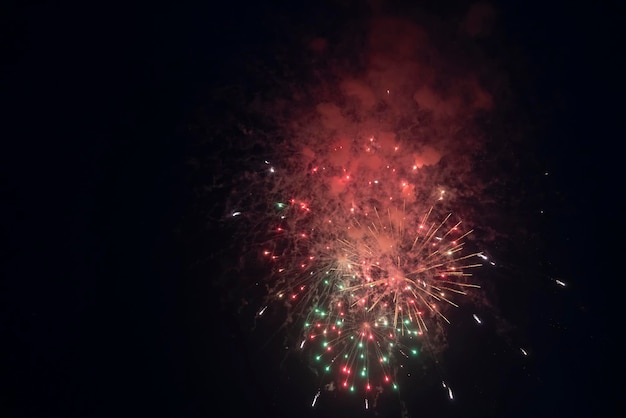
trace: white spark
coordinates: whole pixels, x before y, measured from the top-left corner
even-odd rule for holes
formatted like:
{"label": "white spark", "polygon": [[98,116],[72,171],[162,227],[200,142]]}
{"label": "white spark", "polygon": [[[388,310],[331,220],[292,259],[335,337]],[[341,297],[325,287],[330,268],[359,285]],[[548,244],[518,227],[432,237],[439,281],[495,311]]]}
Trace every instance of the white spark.
{"label": "white spark", "polygon": [[316,403],[318,398],[320,395],[320,390],[318,390],[312,402],[311,406],[314,407]]}
{"label": "white spark", "polygon": [[453,398],[453,394],[452,391],[450,387],[446,385],[445,381],[442,381],[442,387],[447,389],[448,391],[448,395],[450,400],[454,399]]}
{"label": "white spark", "polygon": [[473,314],[473,317],[478,324],[481,324],[482,322],[476,314]]}

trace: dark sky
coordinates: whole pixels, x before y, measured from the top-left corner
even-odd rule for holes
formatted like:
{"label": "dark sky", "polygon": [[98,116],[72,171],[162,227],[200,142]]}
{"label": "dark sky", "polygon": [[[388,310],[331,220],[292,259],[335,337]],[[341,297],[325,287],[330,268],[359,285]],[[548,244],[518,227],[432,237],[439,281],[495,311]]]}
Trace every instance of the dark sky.
{"label": "dark sky", "polygon": [[[4,193],[2,201],[3,277],[0,293],[1,365],[0,412],[3,417],[218,416],[349,416],[342,405],[314,412],[308,406],[313,394],[292,383],[311,380],[296,361],[290,380],[272,370],[280,355],[262,355],[256,347],[247,346],[248,337],[236,312],[217,309],[222,299],[211,281],[222,273],[209,267],[193,268],[198,259],[225,246],[230,238],[208,223],[192,191],[204,178],[184,164],[197,149],[197,139],[186,129],[193,118],[214,107],[207,92],[241,79],[248,54],[272,55],[262,48],[294,42],[291,34],[274,25],[278,15],[288,17],[289,24],[332,27],[346,17],[346,8],[323,2],[290,3],[271,9],[258,2],[230,2],[216,6],[188,7],[24,6],[1,12],[3,121],[1,177]],[[555,175],[541,184],[530,170],[518,182],[531,201],[553,215],[544,220],[531,219],[546,255],[537,277],[556,275],[573,284],[560,293],[538,279],[530,277],[531,290],[502,294],[513,317],[522,320],[521,335],[538,342],[528,364],[505,363],[512,368],[504,377],[479,354],[474,365],[464,365],[457,379],[461,387],[474,388],[471,381],[489,382],[489,376],[500,376],[485,387],[500,391],[487,406],[466,398],[452,405],[437,399],[440,389],[407,390],[409,416],[624,416],[623,358],[614,356],[620,346],[621,269],[619,219],[623,208],[619,168],[624,124],[623,75],[625,6],[618,2],[561,3],[550,6],[532,1],[499,3],[501,45],[511,46],[510,71],[521,56],[530,72],[524,77],[512,74],[514,88],[528,91],[528,101],[519,105],[528,111],[529,123],[539,127],[530,167],[544,166]],[[423,7],[443,16],[468,8],[471,3],[455,2],[445,8],[426,1]],[[522,242],[519,254],[533,254]]]}

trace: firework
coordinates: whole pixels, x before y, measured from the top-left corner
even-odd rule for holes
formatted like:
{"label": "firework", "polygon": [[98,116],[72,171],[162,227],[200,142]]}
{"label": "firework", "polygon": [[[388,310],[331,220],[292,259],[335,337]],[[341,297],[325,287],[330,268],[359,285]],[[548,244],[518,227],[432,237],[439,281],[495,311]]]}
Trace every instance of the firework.
{"label": "firework", "polygon": [[[390,217],[358,220],[357,216],[348,216],[343,219],[346,224],[337,221],[331,222],[337,229],[317,232],[304,254],[300,247],[295,258],[289,253],[264,250],[263,255],[274,263],[277,282],[272,286],[270,299],[283,302],[288,307],[291,319],[303,328],[299,349],[311,349],[315,361],[327,373],[337,373],[342,381],[342,387],[354,392],[357,382],[365,392],[384,383],[397,387],[392,378],[392,364],[395,356],[417,355],[423,344],[421,340],[440,320],[449,323],[446,312],[449,308],[458,306],[454,299],[466,295],[468,290],[479,286],[468,281],[469,270],[480,265],[471,261],[477,254],[463,252],[463,240],[472,231],[462,232],[460,222],[450,223],[450,215],[436,222],[430,222],[431,209],[416,223],[408,222],[399,229],[394,227]],[[306,233],[289,235],[296,240],[305,239]],[[266,303],[259,312],[261,316],[267,308]],[[286,245],[275,245],[281,249]]]}
{"label": "firework", "polygon": [[[244,252],[257,254],[270,272],[254,280],[266,290],[262,301],[255,303],[258,321],[273,311],[284,313],[290,347],[295,347],[321,371],[322,381],[349,392],[374,392],[398,388],[397,367],[401,362],[427,351],[434,355],[445,347],[445,328],[451,321],[451,311],[469,300],[480,286],[471,273],[484,262],[486,257],[471,244],[473,219],[463,215],[476,213],[468,201],[480,194],[480,182],[470,182],[472,150],[480,149],[480,141],[468,133],[474,113],[490,109],[490,98],[471,74],[454,83],[466,101],[447,98],[424,83],[400,85],[398,74],[410,73],[416,67],[403,56],[393,67],[373,68],[362,77],[345,72],[335,84],[322,79],[310,96],[315,98],[313,102],[296,100],[304,95],[298,92],[291,108],[274,105],[259,112],[276,125],[273,131],[241,126],[242,138],[255,157],[245,160],[244,175],[235,181],[227,214],[245,230]],[[388,50],[377,43],[371,52],[372,58]],[[318,391],[311,404],[316,404],[320,395]],[[451,400],[453,391],[444,384]],[[474,320],[480,325],[481,319],[474,313]],[[376,30],[386,31],[385,23]],[[396,58],[385,56],[390,63]]]}
{"label": "firework", "polygon": [[363,140],[300,144],[302,152],[283,155],[277,163],[265,160],[260,161],[255,186],[264,185],[265,202],[261,213],[252,215],[242,208],[232,212],[232,216],[257,220],[258,251],[272,270],[266,279],[267,299],[259,305],[257,316],[262,317],[268,309],[278,306],[285,308],[287,325],[294,334],[299,334],[297,347],[308,354],[321,371],[339,382],[338,387],[351,391],[371,391],[385,386],[398,388],[394,372],[397,358],[411,358],[427,347],[433,352],[441,349],[435,341],[443,339],[441,323],[450,323],[447,312],[458,305],[463,297],[480,286],[470,280],[472,269],[481,265],[478,253],[465,250],[466,240],[472,232],[452,213],[446,211],[448,196],[442,187],[418,195],[427,188],[414,163],[418,153],[399,153],[401,145],[398,141],[379,141],[371,135]]}
{"label": "firework", "polygon": [[[219,260],[229,274],[223,274],[226,304],[235,304],[245,332],[258,326],[262,332],[252,333],[253,347],[267,347],[268,334],[280,352],[309,361],[319,382],[307,390],[313,407],[325,402],[326,392],[364,394],[365,408],[376,407],[377,393],[397,390],[405,396],[417,386],[404,385],[421,374],[425,384],[431,370],[441,388],[441,399],[458,402],[468,390],[452,391],[463,378],[446,367],[474,356],[477,342],[485,345],[490,362],[498,347],[485,335],[502,337],[511,330],[491,301],[505,281],[499,279],[507,267],[506,245],[524,243],[524,211],[516,218],[504,219],[504,208],[516,207],[515,186],[506,176],[515,176],[518,157],[506,138],[512,131],[493,121],[511,111],[498,113],[507,85],[483,54],[473,57],[471,49],[449,45],[450,39],[437,39],[438,34],[454,34],[394,18],[367,18],[360,31],[352,27],[329,40],[306,38],[313,45],[261,66],[245,61],[254,70],[285,66],[253,75],[264,82],[250,86],[247,81],[219,92],[219,107],[238,109],[215,112],[230,116],[229,128],[211,132],[213,147],[208,164],[216,174],[209,185],[220,192],[215,207],[226,201],[226,209],[218,211],[234,233],[226,251],[236,256]],[[505,342],[521,359],[534,354],[529,342],[518,343],[507,337]],[[500,261],[490,274],[476,267],[496,265],[481,249],[491,247]],[[553,284],[564,289],[566,282],[553,278]],[[449,359],[445,362],[442,351],[450,346]],[[517,234],[506,234],[506,227],[514,228]]]}

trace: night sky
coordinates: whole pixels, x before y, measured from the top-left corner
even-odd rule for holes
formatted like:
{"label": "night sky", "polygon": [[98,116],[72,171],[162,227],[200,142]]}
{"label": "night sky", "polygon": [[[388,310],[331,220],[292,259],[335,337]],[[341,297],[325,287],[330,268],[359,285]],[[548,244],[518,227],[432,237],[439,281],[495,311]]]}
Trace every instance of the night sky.
{"label": "night sky", "polygon": [[[219,222],[228,189],[202,193],[219,174],[212,165],[190,164],[219,154],[228,168],[227,141],[241,112],[237,99],[222,101],[217,93],[238,86],[264,92],[266,73],[278,78],[307,72],[308,62],[286,62],[306,39],[325,37],[331,44],[338,32],[378,10],[410,16],[419,9],[430,18],[460,26],[474,2],[371,2],[288,2],[270,7],[260,2],[233,2],[195,7],[46,5],[16,7],[1,13],[3,130],[1,156],[3,267],[0,295],[1,364],[0,415],[4,417],[210,417],[214,416],[307,417],[376,416],[348,396],[329,397],[317,410],[310,407],[317,385],[304,359],[285,355],[281,339],[270,339],[272,322],[253,335],[250,328],[252,308],[241,308],[242,287],[223,268],[239,262],[233,232]],[[450,334],[450,349],[441,360],[455,389],[455,401],[448,401],[436,371],[425,357],[418,377],[403,386],[401,398],[410,417],[459,417],[622,416],[626,415],[621,313],[623,282],[621,247],[624,202],[620,160],[624,130],[624,34],[626,6],[619,2],[509,2],[489,3],[496,13],[474,45],[488,57],[495,57],[499,76],[507,80],[515,113],[488,126],[523,126],[523,135],[507,129],[495,130],[502,165],[517,162],[503,183],[494,226],[509,233],[509,240],[495,240],[490,250],[495,260],[506,260],[491,271],[499,311],[509,326],[457,326]],[[389,396],[377,408],[378,416],[401,416],[400,397]],[[510,354],[523,344],[532,353],[526,358]],[[271,73],[288,67],[296,74]]]}

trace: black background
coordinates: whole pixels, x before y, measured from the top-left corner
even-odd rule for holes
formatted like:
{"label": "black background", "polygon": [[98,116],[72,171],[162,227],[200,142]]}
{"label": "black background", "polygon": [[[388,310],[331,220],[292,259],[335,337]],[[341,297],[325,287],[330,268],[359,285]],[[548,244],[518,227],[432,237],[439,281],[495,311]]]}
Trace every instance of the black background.
{"label": "black background", "polygon": [[[310,23],[334,16],[331,4],[308,2],[272,7],[256,2],[234,2],[192,7],[81,5],[54,6],[49,4],[8,7],[2,12],[3,71],[2,198],[3,268],[0,314],[2,357],[0,411],[5,417],[214,416],[308,416],[311,393],[301,400],[295,390],[285,396],[276,395],[273,378],[256,365],[235,313],[222,311],[211,278],[220,272],[191,268],[198,258],[222,247],[228,236],[210,235],[212,229],[198,215],[191,188],[199,181],[185,164],[195,142],[185,127],[190,116],[211,99],[202,95],[238,72],[240,60],[271,37],[289,36],[263,25],[275,10]],[[557,327],[538,330],[534,338],[544,341],[532,363],[532,376],[541,376],[542,384],[512,375],[507,395],[493,412],[495,416],[623,416],[623,360],[618,354],[622,332],[620,312],[623,274],[621,266],[623,191],[620,160],[623,137],[624,5],[618,2],[580,3],[503,2],[506,40],[530,60],[529,90],[527,108],[542,132],[536,143],[538,157],[554,174],[546,195],[538,199],[553,216],[540,225],[553,271],[574,284],[566,296],[535,303],[545,318],[559,318]],[[422,410],[422,416],[471,416],[481,408]],[[522,184],[532,191],[530,179]]]}

